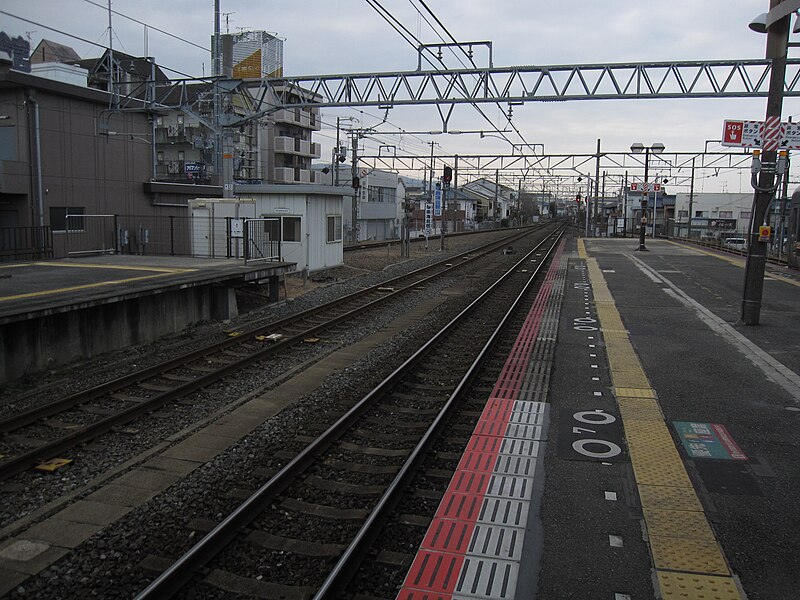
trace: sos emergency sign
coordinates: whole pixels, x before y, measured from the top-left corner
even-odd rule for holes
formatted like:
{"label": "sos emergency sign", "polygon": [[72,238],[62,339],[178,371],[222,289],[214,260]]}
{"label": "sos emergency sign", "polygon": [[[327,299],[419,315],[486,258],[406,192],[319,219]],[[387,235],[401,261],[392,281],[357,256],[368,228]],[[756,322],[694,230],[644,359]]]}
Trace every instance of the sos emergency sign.
{"label": "sos emergency sign", "polygon": [[[764,121],[736,120],[725,120],[721,145],[726,146],[762,148],[767,149],[800,149],[800,123],[777,123],[775,128],[769,132],[765,132]],[[773,141],[772,147],[765,147],[764,143],[765,137],[770,137]]]}

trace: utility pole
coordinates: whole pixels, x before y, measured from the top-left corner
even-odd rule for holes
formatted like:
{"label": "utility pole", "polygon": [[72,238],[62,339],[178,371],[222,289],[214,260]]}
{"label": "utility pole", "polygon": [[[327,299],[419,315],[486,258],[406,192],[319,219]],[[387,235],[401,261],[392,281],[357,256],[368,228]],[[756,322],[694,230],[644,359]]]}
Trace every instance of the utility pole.
{"label": "utility pole", "polygon": [[[603,170],[602,181],[602,189],[601,196],[604,200],[605,198],[606,180],[607,172]],[[604,215],[601,213],[599,221],[601,225],[602,224],[603,218]],[[604,202],[604,208],[603,212],[605,212],[605,199]],[[606,234],[608,233],[607,230],[607,225],[606,228]]]}
{"label": "utility pole", "polygon": [[695,159],[693,156],[692,163],[690,189],[689,199],[688,214],[687,239],[691,239],[691,231],[693,208],[694,185],[695,177]]}
{"label": "utility pole", "polygon": [[499,198],[499,170],[496,170],[495,185],[494,209],[493,212],[493,228],[497,228],[497,217]]}
{"label": "utility pole", "polygon": [[213,116],[212,121],[214,132],[214,145],[213,166],[215,179],[223,186],[223,196],[224,194],[225,181],[221,179],[222,173],[223,138],[220,126],[221,102],[221,93],[218,80],[221,75],[220,10],[220,0],[215,0],[214,27],[214,38],[212,60],[213,90]]}
{"label": "utility pole", "polygon": [[338,187],[339,183],[339,179],[338,158],[340,151],[340,117],[337,117],[337,128],[336,147],[334,153],[335,161],[333,166],[334,172],[334,185]]}
{"label": "utility pole", "polygon": [[[767,31],[767,48],[766,57],[771,60],[770,78],[766,112],[763,160],[754,197],[754,211],[746,261],[741,316],[741,322],[746,325],[759,325],[767,249],[767,242],[759,240],[758,227],[766,222],[766,214],[775,192],[775,178],[777,167],[777,147],[768,146],[768,139],[771,128],[780,127],[788,45],[790,19],[788,14],[770,25]],[[770,12],[780,4],[782,0],[770,0]]]}
{"label": "utility pole", "polygon": [[601,141],[598,137],[597,142],[596,161],[595,184],[595,195],[593,227],[593,237],[597,237],[598,209],[598,200],[600,196],[599,192],[600,180],[600,155]]}
{"label": "utility pole", "polygon": [[626,170],[624,178],[623,201],[623,237],[627,237],[627,211],[628,189],[629,189],[628,182],[628,173]]}
{"label": "utility pole", "polygon": [[358,201],[359,187],[356,185],[361,183],[358,177],[358,169],[357,165],[358,159],[357,155],[358,145],[358,135],[354,130],[352,133],[352,164],[351,169],[353,190],[352,213],[351,242],[355,245],[358,241],[357,229],[358,211]]}

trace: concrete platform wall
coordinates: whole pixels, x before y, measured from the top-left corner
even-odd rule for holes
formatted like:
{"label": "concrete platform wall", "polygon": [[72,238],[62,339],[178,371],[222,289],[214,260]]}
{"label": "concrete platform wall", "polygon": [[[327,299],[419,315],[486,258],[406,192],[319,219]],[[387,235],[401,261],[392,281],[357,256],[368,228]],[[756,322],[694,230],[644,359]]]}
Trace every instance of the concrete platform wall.
{"label": "concrete platform wall", "polygon": [[0,327],[0,381],[8,381],[128,346],[155,341],[164,336],[182,331],[192,324],[213,319],[222,320],[236,316],[237,310],[234,287],[218,285],[207,285],[174,290],[132,298],[74,307],[68,312],[43,311],[29,318],[6,323]]}

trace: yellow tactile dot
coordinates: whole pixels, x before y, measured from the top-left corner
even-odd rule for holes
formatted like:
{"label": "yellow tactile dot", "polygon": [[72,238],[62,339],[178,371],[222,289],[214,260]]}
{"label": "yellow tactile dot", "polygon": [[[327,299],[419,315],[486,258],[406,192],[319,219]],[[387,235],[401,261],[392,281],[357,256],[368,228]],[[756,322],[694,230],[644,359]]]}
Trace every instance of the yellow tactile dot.
{"label": "yellow tactile dot", "polygon": [[[676,468],[668,464],[659,463],[658,461],[646,461],[640,460],[633,463],[634,471],[638,484],[682,487],[692,485],[686,473],[685,470]],[[632,456],[636,453],[631,451]]]}
{"label": "yellow tactile dot", "polygon": [[654,399],[617,397],[617,402],[622,416],[624,420],[638,420],[663,421],[663,416],[656,401]]}
{"label": "yellow tactile dot", "polygon": [[675,537],[709,541],[710,543],[716,540],[704,513],[661,509],[645,508],[644,514],[648,532],[651,536],[665,537]]}
{"label": "yellow tactile dot", "polygon": [[614,392],[617,397],[634,398],[641,398],[656,399],[656,391],[651,388],[631,388],[619,387],[614,389]]}
{"label": "yellow tactile dot", "polygon": [[702,511],[702,506],[693,488],[689,487],[659,486],[647,485],[639,485],[638,489],[642,505],[645,509],[652,508],[659,508],[680,511]]}
{"label": "yellow tactile dot", "polygon": [[721,575],[730,575],[729,570],[717,543],[707,541],[682,538],[653,536],[649,537],[654,562],[656,569],[662,569]]}
{"label": "yellow tactile dot", "polygon": [[649,387],[650,383],[644,374],[639,370],[628,370],[624,371],[612,369],[612,382],[615,387]]}
{"label": "yellow tactile dot", "polygon": [[686,600],[741,600],[741,596],[732,578],[728,577],[657,571],[658,582],[661,593],[661,597],[665,600],[681,599]]}

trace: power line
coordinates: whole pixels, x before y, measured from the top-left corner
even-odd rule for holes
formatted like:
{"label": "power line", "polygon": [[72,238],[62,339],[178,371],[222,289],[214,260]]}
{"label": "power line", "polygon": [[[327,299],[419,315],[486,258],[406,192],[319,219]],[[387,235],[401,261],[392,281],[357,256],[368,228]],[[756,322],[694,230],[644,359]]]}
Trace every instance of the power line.
{"label": "power line", "polygon": [[[210,53],[211,50],[193,42],[171,33],[148,24],[130,16],[111,9],[112,14],[122,17],[153,30],[183,42]],[[85,0],[83,1],[107,11],[109,8],[91,0]]]}
{"label": "power line", "polygon": [[[36,26],[41,27],[54,32],[83,42],[106,50],[110,49],[107,46],[55,28],[8,12],[6,11],[0,10],[0,14],[8,16]],[[168,71],[191,79],[195,77],[177,70],[166,67],[162,65],[157,65],[163,70]]]}

